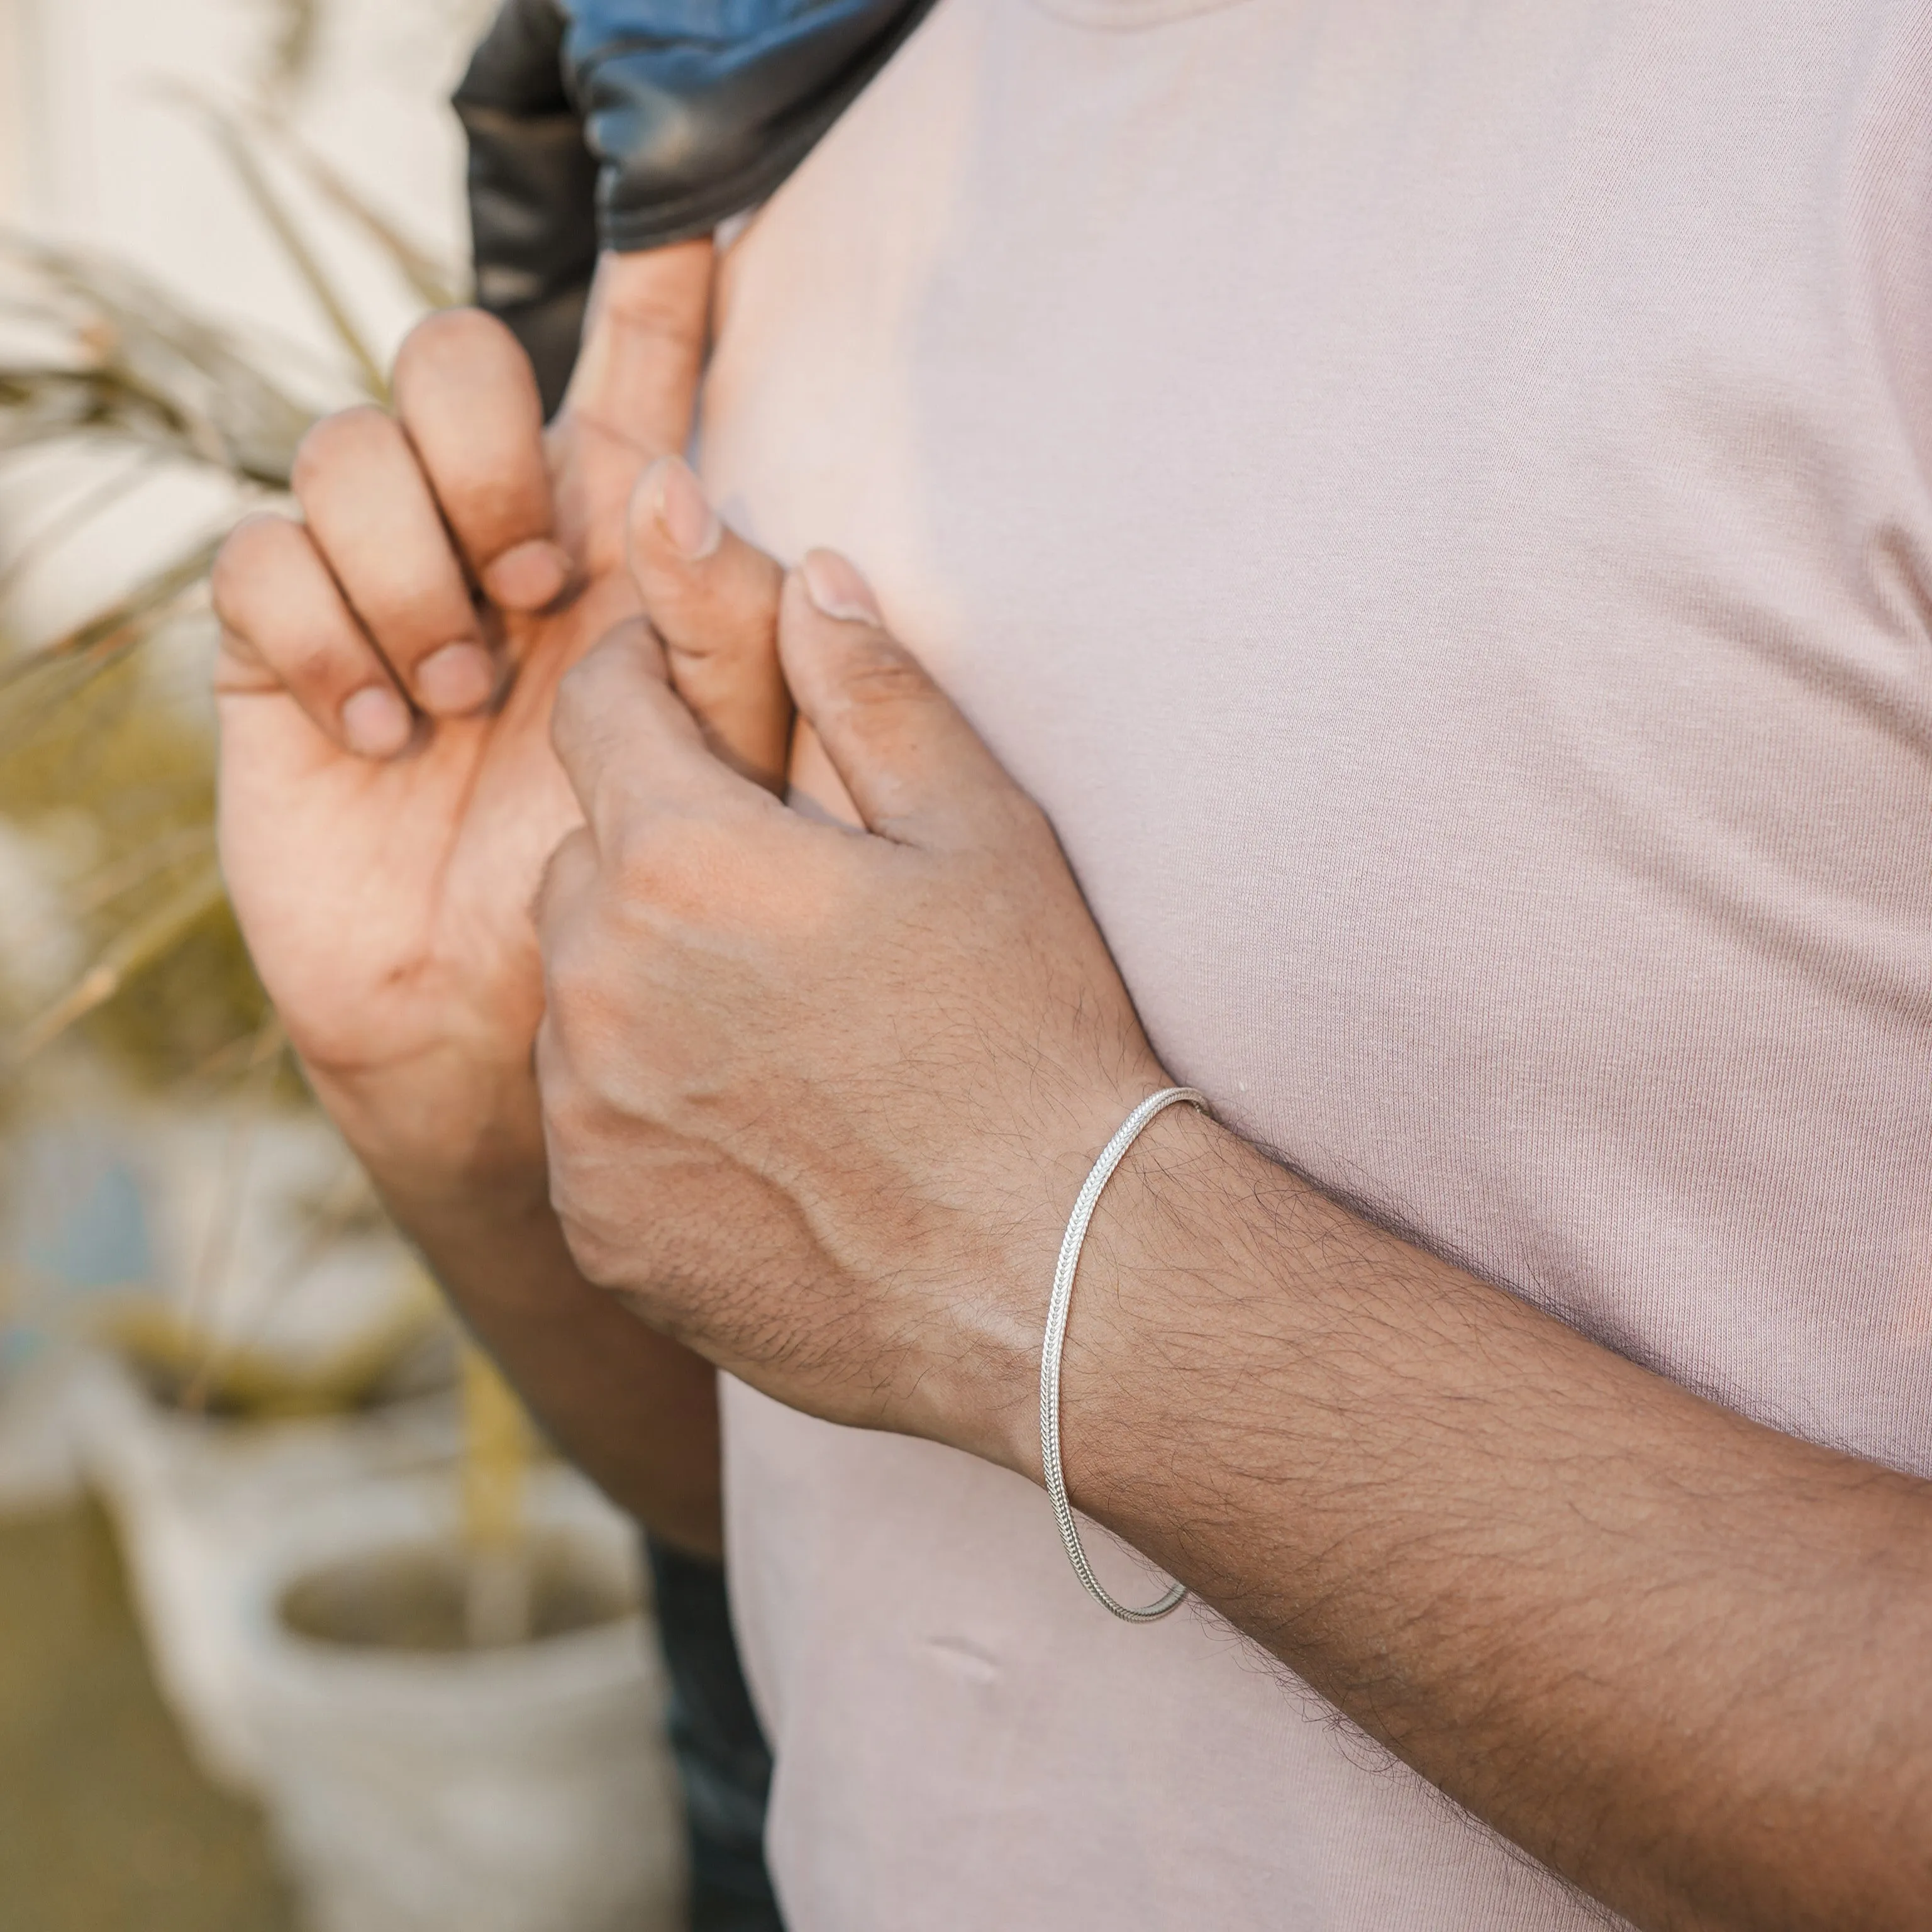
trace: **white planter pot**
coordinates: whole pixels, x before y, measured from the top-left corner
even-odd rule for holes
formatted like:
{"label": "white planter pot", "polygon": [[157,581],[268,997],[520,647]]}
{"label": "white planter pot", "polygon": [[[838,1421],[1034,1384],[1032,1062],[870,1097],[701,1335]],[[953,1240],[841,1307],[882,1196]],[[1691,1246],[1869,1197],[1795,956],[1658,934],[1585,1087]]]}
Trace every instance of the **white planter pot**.
{"label": "white planter pot", "polygon": [[[374,1484],[306,1508],[254,1554],[242,1593],[240,1676],[262,1756],[262,1789],[284,1856],[316,1932],[670,1932],[681,1924],[685,1880],[680,1798],[663,1730],[662,1665],[635,1612],[572,1633],[491,1651],[408,1652],[321,1642],[292,1633],[280,1612],[290,1588],[319,1575],[455,1541],[455,1500],[446,1481]],[[576,1479],[560,1473],[532,1485],[531,1516],[540,1535],[619,1599],[637,1589],[637,1553],[631,1528]]]}
{"label": "white planter pot", "polygon": [[79,1431],[86,1472],[113,1515],[157,1679],[203,1772],[229,1789],[252,1796],[261,1784],[261,1751],[236,1673],[244,1582],[264,1546],[294,1510],[374,1477],[449,1462],[458,1448],[458,1426],[452,1402],[423,1400],[364,1415],[244,1424],[186,1415],[158,1404],[118,1360],[101,1354],[86,1364]]}
{"label": "white planter pot", "polygon": [[91,1358],[72,1348],[49,1347],[22,1367],[0,1374],[0,1517],[37,1515],[73,1508],[86,1492],[82,1433],[91,1382]]}

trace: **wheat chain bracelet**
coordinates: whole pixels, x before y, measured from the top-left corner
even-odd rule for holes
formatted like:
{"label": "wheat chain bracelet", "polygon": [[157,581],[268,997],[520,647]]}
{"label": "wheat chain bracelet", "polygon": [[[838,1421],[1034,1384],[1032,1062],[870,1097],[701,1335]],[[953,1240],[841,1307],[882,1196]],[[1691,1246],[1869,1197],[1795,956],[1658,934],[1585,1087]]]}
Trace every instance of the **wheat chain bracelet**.
{"label": "wheat chain bracelet", "polygon": [[1096,1160],[1072,1210],[1058,1256],[1041,1357],[1040,1390],[1041,1448],[1046,1484],[1070,1562],[1083,1586],[1111,1613],[1125,1622],[1147,1624],[1166,1617],[1187,1597],[1186,1587],[1175,1582],[1157,1601],[1140,1608],[1124,1605],[1097,1580],[1086,1557],[1065,1485],[1060,1442],[1060,1370],[1071,1300],[1084,1241],[1101,1195],[1118,1167],[1148,1124],[1168,1107],[1184,1102],[1208,1112],[1205,1095],[1190,1088],[1175,1086],[1150,1096],[1130,1113]]}

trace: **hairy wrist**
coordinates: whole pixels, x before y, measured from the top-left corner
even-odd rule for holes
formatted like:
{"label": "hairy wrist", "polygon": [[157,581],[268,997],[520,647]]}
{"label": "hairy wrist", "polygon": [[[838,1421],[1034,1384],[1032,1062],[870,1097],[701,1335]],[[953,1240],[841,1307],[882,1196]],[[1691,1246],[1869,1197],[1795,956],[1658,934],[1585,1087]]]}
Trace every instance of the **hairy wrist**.
{"label": "hairy wrist", "polygon": [[1083,1250],[1070,1313],[1061,1380],[1062,1449],[1070,1491],[1078,1506],[1118,1527],[1172,1526],[1212,1514],[1215,1479],[1208,1468],[1177,1466],[1202,1451],[1206,1438],[1238,1427],[1256,1406],[1255,1380],[1280,1342],[1286,1316],[1276,1282],[1259,1297],[1246,1287],[1253,1216],[1264,1211],[1271,1223],[1288,1202],[1257,1205],[1261,1192],[1300,1194],[1304,1184],[1195,1108],[1177,1106],[1150,1124],[1102,1193]]}
{"label": "hairy wrist", "polygon": [[[1135,1330],[1148,1319],[1146,1286],[1161,1282],[1197,1240],[1190,1202],[1225,1164],[1225,1132],[1194,1108],[1171,1107],[1149,1124],[1109,1180],[1100,1197],[1083,1244],[1071,1306],[1061,1380],[1064,1441],[1072,1480],[1072,1436],[1097,1397],[1096,1382],[1120,1392],[1123,1370],[1144,1345]],[[1043,1482],[1038,1396],[1046,1314],[1058,1253],[1076,1197],[1090,1169],[1091,1156],[1084,1155],[1056,1174],[1051,1240],[1026,1260],[1024,1334],[1024,1400],[1009,1402],[998,1418],[1001,1436],[991,1457],[1037,1483]],[[1130,1096],[1114,1110],[1123,1116],[1133,1102]]]}

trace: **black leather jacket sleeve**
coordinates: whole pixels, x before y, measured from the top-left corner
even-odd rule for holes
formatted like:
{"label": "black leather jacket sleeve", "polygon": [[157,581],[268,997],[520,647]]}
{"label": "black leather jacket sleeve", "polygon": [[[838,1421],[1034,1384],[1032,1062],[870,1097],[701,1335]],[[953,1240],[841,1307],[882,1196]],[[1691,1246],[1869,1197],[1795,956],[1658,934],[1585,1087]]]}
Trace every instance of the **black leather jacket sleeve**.
{"label": "black leather jacket sleeve", "polygon": [[508,320],[531,350],[551,406],[573,355],[598,246],[632,251],[700,236],[768,196],[794,168],[919,22],[933,0],[507,0],[477,50],[454,99],[470,141],[470,194],[479,303]]}

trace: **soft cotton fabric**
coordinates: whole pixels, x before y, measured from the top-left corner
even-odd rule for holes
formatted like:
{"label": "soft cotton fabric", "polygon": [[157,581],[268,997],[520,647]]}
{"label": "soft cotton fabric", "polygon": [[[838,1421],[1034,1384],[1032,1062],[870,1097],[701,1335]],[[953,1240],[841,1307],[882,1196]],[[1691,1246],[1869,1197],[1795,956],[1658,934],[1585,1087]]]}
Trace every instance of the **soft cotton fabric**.
{"label": "soft cotton fabric", "polygon": [[[1905,0],[946,0],[733,250],[701,437],[704,472],[733,523],[782,556],[836,544],[869,572],[890,617],[1054,823],[1165,1064],[1258,1142],[1595,1338],[1756,1418],[1904,1468],[1932,1472],[1932,20]],[[1479,1828],[1207,1616],[1122,1628],[1078,1591],[1039,1490],[935,1445],[829,1428],[735,1388],[727,1403],[730,1532],[737,1618],[778,1762],[769,1845],[793,1932],[1569,1932],[1603,1916]]]}

